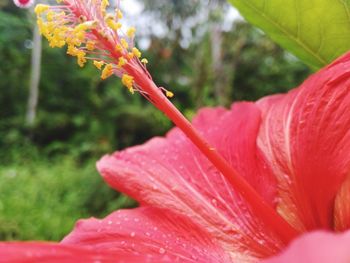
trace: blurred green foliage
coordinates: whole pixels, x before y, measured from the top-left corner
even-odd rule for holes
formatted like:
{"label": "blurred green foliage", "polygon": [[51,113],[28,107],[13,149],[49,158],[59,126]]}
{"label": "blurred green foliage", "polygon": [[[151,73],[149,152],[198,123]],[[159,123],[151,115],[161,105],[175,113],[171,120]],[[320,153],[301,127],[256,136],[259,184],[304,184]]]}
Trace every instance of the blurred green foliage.
{"label": "blurred green foliage", "polygon": [[94,161],[90,161],[80,164],[70,157],[62,157],[55,160],[42,160],[35,158],[32,151],[30,158],[23,158],[23,154],[16,162],[0,167],[0,240],[30,240],[34,238],[41,240],[59,240],[72,229],[75,219],[93,216],[104,216],[108,213],[121,207],[126,207],[134,204],[131,200],[109,189],[98,175],[94,168]]}
{"label": "blurred green foliage", "polygon": [[[116,208],[134,205],[130,200],[108,188],[97,173],[93,163],[105,153],[142,143],[153,136],[165,134],[172,125],[166,118],[141,96],[129,94],[116,77],[102,82],[97,71],[91,64],[82,69],[77,66],[74,58],[68,57],[63,49],[50,49],[44,40],[39,100],[35,125],[31,127],[26,126],[25,119],[30,70],[32,20],[26,11],[18,11],[6,5],[0,12],[0,200],[0,239],[34,239],[59,240],[71,229],[76,219],[93,215],[102,216]],[[175,92],[173,102],[190,118],[201,106],[214,106],[223,101],[226,105],[235,100],[255,100],[265,95],[285,91],[299,84],[310,72],[306,66],[274,44],[259,31],[242,21],[237,21],[231,31],[221,31],[220,71],[214,72],[212,51],[213,41],[210,20],[202,36],[193,38],[189,46],[181,46],[181,28],[175,26],[167,29],[178,32],[161,37],[151,34],[149,48],[143,52],[149,61],[149,70],[157,84]],[[161,8],[166,8],[165,14],[169,16],[174,12],[175,20],[187,19],[196,8],[186,8],[184,12],[178,5],[170,6],[166,5],[156,6],[156,2],[148,1],[148,12],[162,13]],[[193,37],[203,31],[203,22],[192,28]],[[221,94],[215,91],[216,86],[221,89]]]}

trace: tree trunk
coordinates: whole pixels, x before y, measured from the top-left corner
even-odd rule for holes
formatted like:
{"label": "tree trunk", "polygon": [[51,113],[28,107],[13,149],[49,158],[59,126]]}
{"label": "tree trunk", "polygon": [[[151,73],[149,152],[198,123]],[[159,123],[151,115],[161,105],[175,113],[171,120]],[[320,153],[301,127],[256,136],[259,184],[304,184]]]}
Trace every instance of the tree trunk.
{"label": "tree trunk", "polygon": [[42,41],[37,25],[35,24],[33,32],[33,45],[31,59],[31,73],[29,90],[29,94],[27,106],[26,119],[26,124],[30,127],[34,125],[36,116],[38,102],[39,94],[39,87],[41,71],[41,67]]}
{"label": "tree trunk", "polygon": [[213,84],[214,94],[219,104],[225,106],[228,102],[227,94],[226,93],[227,83],[224,76],[224,68],[222,54],[222,41],[223,43],[221,25],[218,23],[212,24],[210,38],[211,36],[211,44],[212,62],[213,80]]}

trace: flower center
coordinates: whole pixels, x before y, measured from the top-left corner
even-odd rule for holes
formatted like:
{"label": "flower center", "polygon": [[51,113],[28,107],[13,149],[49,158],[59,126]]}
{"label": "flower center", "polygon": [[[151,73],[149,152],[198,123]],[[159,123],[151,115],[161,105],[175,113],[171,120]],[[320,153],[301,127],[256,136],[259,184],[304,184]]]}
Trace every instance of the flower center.
{"label": "flower center", "polygon": [[118,7],[113,14],[107,14],[106,9],[109,4],[107,0],[65,0],[61,6],[36,5],[35,11],[38,17],[38,25],[42,34],[48,39],[51,47],[59,47],[68,46],[67,54],[77,57],[78,66],[83,67],[88,60],[92,60],[97,69],[102,71],[101,78],[105,79],[113,75],[119,76],[126,87],[131,93],[137,91],[152,103],[174,122],[228,180],[236,191],[241,194],[249,204],[257,216],[268,226],[276,231],[286,244],[298,234],[270,205],[266,203],[250,184],[245,181],[214,148],[210,146],[194,128],[191,124],[166,97],[173,97],[173,92],[156,86],[146,68],[147,60],[141,59],[142,53],[132,44],[136,30],[132,27],[127,29],[125,35],[122,31],[122,13]]}

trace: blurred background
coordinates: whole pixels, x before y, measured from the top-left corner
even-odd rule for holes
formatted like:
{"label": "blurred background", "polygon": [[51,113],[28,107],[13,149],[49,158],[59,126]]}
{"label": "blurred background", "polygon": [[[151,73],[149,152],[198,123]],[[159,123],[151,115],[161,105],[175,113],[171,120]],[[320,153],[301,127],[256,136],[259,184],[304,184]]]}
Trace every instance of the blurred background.
{"label": "blurred background", "polygon": [[[64,49],[49,49],[46,40],[42,41],[35,31],[35,20],[31,9],[20,10],[9,0],[0,0],[0,240],[60,240],[71,229],[78,218],[94,216],[101,217],[118,208],[136,206],[133,201],[107,187],[96,171],[95,163],[103,154],[144,142],[152,136],[164,134],[173,126],[166,118],[138,94],[132,95],[123,88],[116,77],[102,82],[97,71],[91,64],[80,70],[74,58],[66,56]],[[173,101],[190,119],[200,107],[221,105],[228,106],[235,100],[256,100],[266,95],[286,91],[300,84],[310,72],[307,67],[294,57],[277,46],[261,32],[245,22],[233,8],[222,0],[122,0],[122,7],[127,25],[131,20],[138,30],[136,42],[149,61],[149,70],[158,85],[163,86],[175,93]]]}

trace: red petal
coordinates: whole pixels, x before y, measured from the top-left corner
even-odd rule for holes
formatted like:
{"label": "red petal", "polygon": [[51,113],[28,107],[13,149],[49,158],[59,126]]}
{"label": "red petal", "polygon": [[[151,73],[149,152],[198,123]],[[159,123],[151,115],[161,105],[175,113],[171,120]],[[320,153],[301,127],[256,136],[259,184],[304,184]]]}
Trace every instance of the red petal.
{"label": "red petal", "polygon": [[336,234],[324,232],[316,232],[304,235],[299,238],[293,242],[291,244],[282,254],[275,257],[262,262],[263,263],[288,263],[292,262],[305,263],[315,262],[320,263],[343,263],[350,262],[350,232],[342,234]]}
{"label": "red petal", "polygon": [[96,251],[86,248],[82,248],[75,246],[70,246],[53,243],[39,242],[6,242],[0,243],[0,263],[28,263],[39,262],[62,263],[98,263],[102,263],[143,262],[147,262],[148,258],[144,256],[136,256],[124,253],[118,253],[103,251],[96,252]]}
{"label": "red petal", "polygon": [[303,83],[301,87],[285,95],[268,97],[257,103],[263,112],[263,121],[259,136],[258,144],[271,164],[275,175],[279,183],[279,203],[278,208],[281,214],[293,225],[300,230],[320,228],[331,228],[333,223],[333,210],[334,198],[350,167],[350,64],[349,59],[350,53],[312,76]]}
{"label": "red petal", "polygon": [[348,176],[344,183],[342,185],[336,196],[334,208],[334,227],[336,231],[343,231],[349,229],[350,229],[350,176]]}
{"label": "red petal", "polygon": [[[213,239],[217,240],[233,256],[242,260],[248,257],[264,257],[272,254],[279,250],[282,245],[276,237],[271,234],[267,226],[263,225],[251,212],[248,206],[234,191],[226,180],[180,131],[175,128],[164,138],[156,138],[141,146],[133,147],[110,156],[105,156],[98,164],[98,169],[109,184],[115,188],[129,194],[141,203],[172,211],[187,216],[203,229],[207,230]],[[231,112],[223,109],[206,109],[201,111],[198,117],[194,120],[194,124],[210,142],[259,192],[272,206],[275,188],[275,182],[268,172],[265,161],[257,150],[255,142],[260,123],[260,112],[253,103],[242,103],[234,106]]]}
{"label": "red petal", "polygon": [[228,257],[221,248],[214,244],[207,234],[201,230],[185,217],[179,216],[169,213],[165,213],[159,209],[142,207],[130,210],[120,210],[101,220],[92,218],[87,220],[80,220],[71,234],[69,234],[61,243],[66,244],[76,245],[93,248],[96,251],[111,251],[115,253],[123,253],[133,255],[146,255],[150,258],[155,259],[161,257],[165,257],[172,262],[228,262]]}

